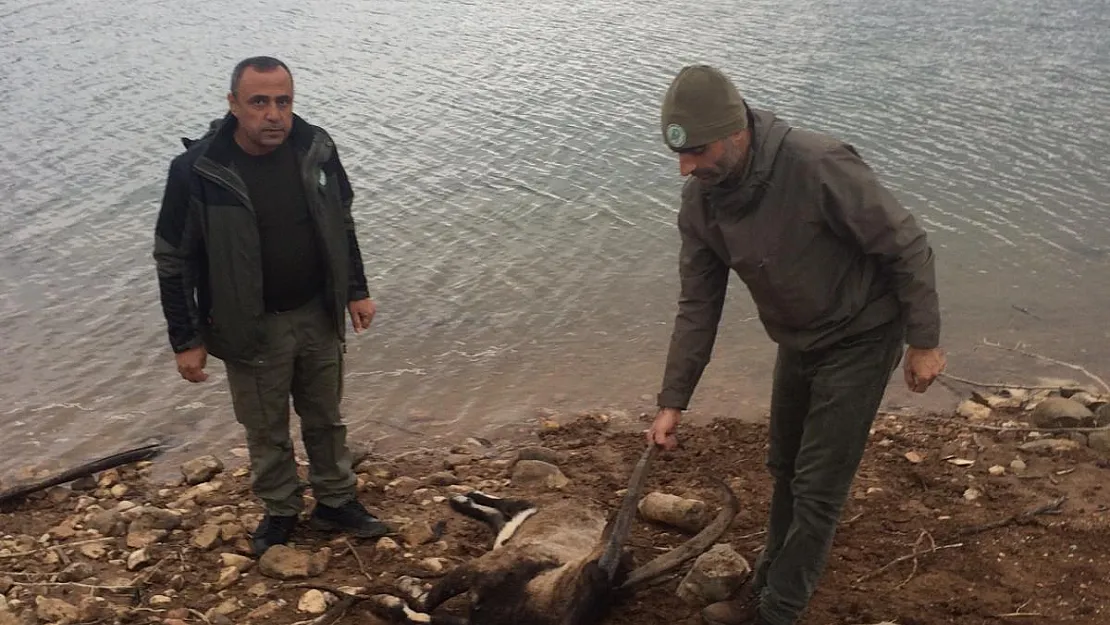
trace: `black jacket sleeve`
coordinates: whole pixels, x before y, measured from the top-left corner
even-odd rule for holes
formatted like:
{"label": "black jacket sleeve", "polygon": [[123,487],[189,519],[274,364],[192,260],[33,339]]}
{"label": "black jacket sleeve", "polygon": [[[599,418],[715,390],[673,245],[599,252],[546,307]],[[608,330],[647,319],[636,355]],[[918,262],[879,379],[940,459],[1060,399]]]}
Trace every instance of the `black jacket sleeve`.
{"label": "black jacket sleeve", "polygon": [[340,185],[340,190],[343,207],[343,217],[347,238],[349,267],[348,274],[348,301],[356,301],[370,297],[361,252],[351,211],[354,194],[347,175],[340,161],[337,147],[333,154],[334,166]]}
{"label": "black jacket sleeve", "polygon": [[182,154],[171,163],[155,231],[153,256],[156,264],[162,310],[166,320],[170,346],[177,353],[202,345],[199,329],[195,292],[196,278],[199,272],[201,248],[200,226],[197,212],[191,209],[189,161]]}

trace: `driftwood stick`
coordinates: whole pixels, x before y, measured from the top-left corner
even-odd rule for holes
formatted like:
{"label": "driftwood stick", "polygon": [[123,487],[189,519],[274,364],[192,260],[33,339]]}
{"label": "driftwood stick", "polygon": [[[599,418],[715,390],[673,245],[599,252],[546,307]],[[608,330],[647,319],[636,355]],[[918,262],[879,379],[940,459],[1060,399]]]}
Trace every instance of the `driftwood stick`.
{"label": "driftwood stick", "polygon": [[983,339],[983,344],[989,347],[1023,355],[1050,363],[1065,367],[1082,373],[1092,380],[1099,384],[1105,392],[1110,393],[1110,384],[1084,367],[1078,365],[1032,352],[1027,351],[1018,347],[1009,347]]}
{"label": "driftwood stick", "polygon": [[916,560],[917,557],[945,550],[963,547],[965,543],[954,543],[945,545],[937,546],[927,550],[919,552],[915,550],[909,555],[899,557],[877,570],[859,577],[855,582],[857,585],[881,574],[900,563],[912,560]]}
{"label": "driftwood stick", "polygon": [[1046,514],[1056,514],[1060,512],[1060,508],[1066,500],[1066,497],[1061,497],[1051,502],[1027,511],[1007,517],[1003,519],[982,525],[963,529],[958,533],[961,535],[971,535],[1010,525],[1010,524],[1026,522],[1036,516]]}
{"label": "driftwood stick", "polygon": [[113,468],[123,465],[149,459],[158,455],[165,449],[162,443],[153,443],[101,458],[58,473],[39,481],[13,487],[0,492],[0,504],[20,500],[29,494]]}
{"label": "driftwood stick", "polygon": [[938,377],[955,382],[981,388],[992,389],[998,388],[1005,389],[1017,389],[1033,391],[1050,390],[1061,390],[1061,385],[1034,385],[1000,382],[990,383],[977,381],[941,372]]}

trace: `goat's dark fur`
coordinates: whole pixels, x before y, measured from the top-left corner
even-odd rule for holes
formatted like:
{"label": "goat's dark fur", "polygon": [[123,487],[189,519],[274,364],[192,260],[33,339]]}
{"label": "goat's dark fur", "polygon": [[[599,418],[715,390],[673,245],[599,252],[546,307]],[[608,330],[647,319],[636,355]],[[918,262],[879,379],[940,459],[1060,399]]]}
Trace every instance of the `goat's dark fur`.
{"label": "goat's dark fur", "polygon": [[[599,508],[562,499],[539,507],[526,500],[501,499],[477,492],[451,498],[452,509],[486,523],[497,532],[491,549],[471,562],[459,566],[449,572],[411,609],[395,598],[383,599],[381,605],[392,619],[414,625],[592,625],[604,619],[612,605],[640,584],[671,570],[708,549],[724,533],[736,512],[736,497],[724,486],[729,499],[719,518],[688,543],[633,571],[630,555],[620,549],[624,539],[619,528],[628,526],[628,518],[621,524],[618,520],[635,512],[629,503],[638,496],[641,474],[632,480],[636,485],[621,510],[609,523]],[[434,611],[449,599],[467,592],[470,602],[469,619],[441,616]],[[607,552],[620,554],[618,558],[602,557]],[[636,473],[642,474],[646,467],[640,466]]]}

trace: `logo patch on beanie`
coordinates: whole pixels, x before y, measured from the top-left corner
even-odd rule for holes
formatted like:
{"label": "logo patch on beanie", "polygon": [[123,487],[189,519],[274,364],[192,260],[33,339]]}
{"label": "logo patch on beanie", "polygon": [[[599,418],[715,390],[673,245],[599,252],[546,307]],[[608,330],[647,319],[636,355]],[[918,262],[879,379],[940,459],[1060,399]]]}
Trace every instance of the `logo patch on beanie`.
{"label": "logo patch on beanie", "polygon": [[685,145],[687,138],[687,134],[684,128],[680,125],[672,123],[667,126],[665,132],[665,136],[668,143],[671,147],[680,148]]}

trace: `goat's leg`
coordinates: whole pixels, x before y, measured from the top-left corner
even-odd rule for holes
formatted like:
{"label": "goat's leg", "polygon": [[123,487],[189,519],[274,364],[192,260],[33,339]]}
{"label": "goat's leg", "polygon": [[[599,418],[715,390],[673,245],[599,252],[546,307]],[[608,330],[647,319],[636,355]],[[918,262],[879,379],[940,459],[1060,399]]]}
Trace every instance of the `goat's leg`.
{"label": "goat's leg", "polygon": [[473,491],[465,495],[477,504],[483,506],[493,508],[499,511],[509,520],[524,511],[536,507],[531,501],[520,499],[511,499],[498,497],[487,494],[480,491]]}
{"label": "goat's leg", "polygon": [[491,527],[495,533],[499,533],[509,518],[496,508],[480,504],[468,495],[455,495],[448,500],[452,509],[461,514],[485,523]]}
{"label": "goat's leg", "polygon": [[372,611],[379,616],[393,623],[408,625],[469,625],[469,621],[465,618],[438,614],[432,614],[415,610],[409,607],[405,601],[398,597],[390,595],[378,595],[373,598]]}

